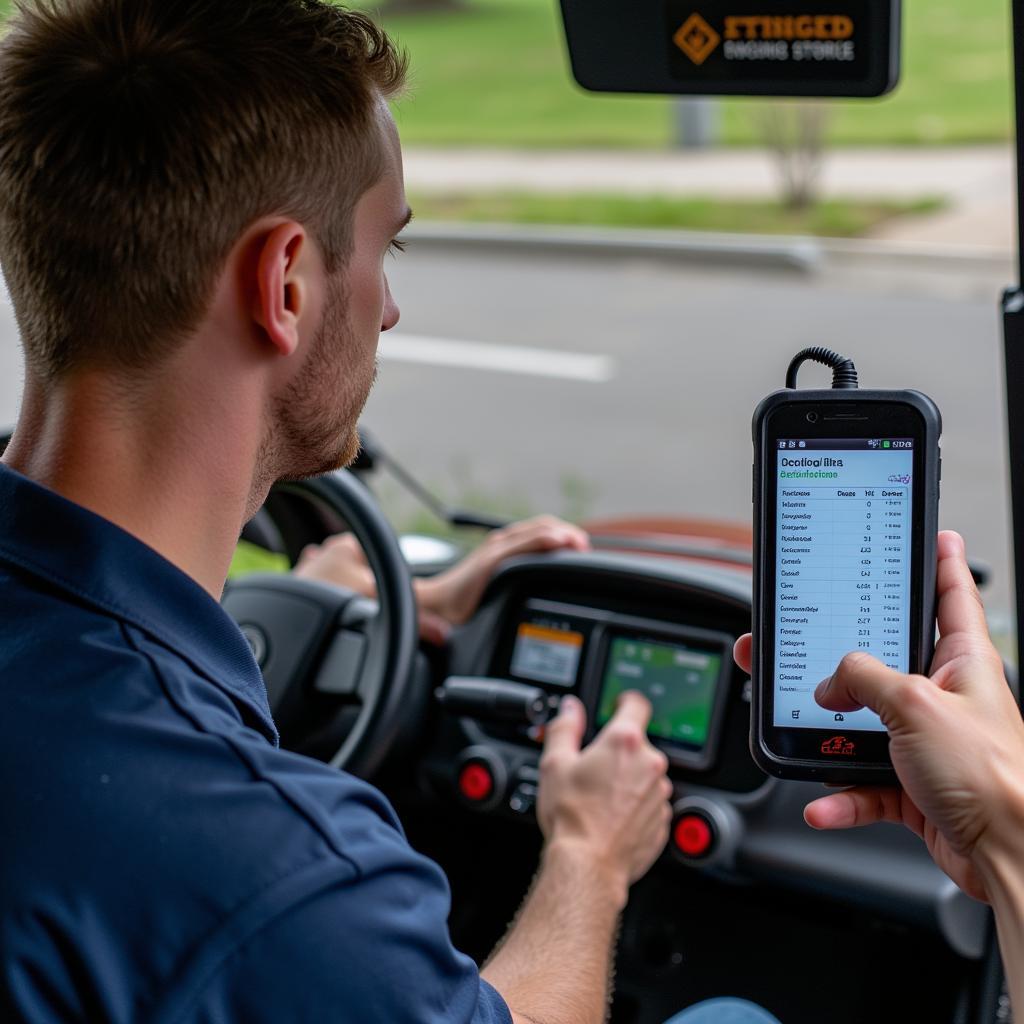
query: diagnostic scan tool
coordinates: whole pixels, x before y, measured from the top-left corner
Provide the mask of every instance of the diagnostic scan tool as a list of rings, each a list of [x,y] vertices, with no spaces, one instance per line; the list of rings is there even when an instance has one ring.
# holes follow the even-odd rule
[[[940,414],[930,399],[915,391],[859,391],[853,363],[827,350],[809,350],[793,360],[787,388],[765,398],[754,414],[755,591],[751,750],[760,767],[774,776],[836,783],[895,782],[884,725],[870,709],[832,712],[817,705],[813,692],[849,652],[865,651],[901,673],[926,672],[934,645]],[[795,390],[795,376],[801,362],[810,357],[833,367],[836,382],[831,390]]]

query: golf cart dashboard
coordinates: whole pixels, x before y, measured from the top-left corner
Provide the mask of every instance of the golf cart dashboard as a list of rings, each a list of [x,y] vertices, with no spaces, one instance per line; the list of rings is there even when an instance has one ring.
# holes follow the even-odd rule
[[[696,871],[745,885],[755,881],[779,891],[811,892],[850,907],[873,907],[888,920],[925,927],[959,957],[976,958],[985,946],[987,910],[964,896],[930,859],[922,844],[906,830],[891,825],[849,832],[816,833],[803,823],[803,806],[823,793],[818,785],[769,779],[755,764],[749,752],[750,680],[732,661],[732,642],[750,628],[750,571],[647,555],[566,552],[511,560],[494,579],[475,617],[452,638],[446,678],[434,680],[443,703],[421,767],[421,782],[443,803],[489,820],[488,828],[535,827],[543,721],[565,694],[575,694],[587,707],[589,740],[612,713],[619,693],[636,688],[650,697],[653,709],[649,736],[669,756],[674,812],[669,843],[658,874]],[[444,704],[448,684],[498,686],[490,702]]]
[[[612,716],[619,694],[630,688],[648,696],[653,710],[649,731],[650,740],[668,755],[672,778],[735,793],[751,793],[767,782],[746,751],[750,701],[749,680],[732,662],[733,640],[749,628],[749,576],[744,572],[678,565],[658,559],[633,556],[567,554],[553,559],[524,559],[509,564],[493,584],[476,618],[455,640],[451,670],[455,677],[490,679],[541,697],[552,710],[566,693],[579,697],[587,711],[589,740]],[[467,715],[461,724],[476,745],[496,744],[537,756],[543,732],[536,722]]]
[[[732,663],[732,646],[737,632],[728,621],[712,629],[675,618],[628,615],[595,596],[577,593],[572,602],[536,596],[511,600],[491,654],[488,676],[509,681],[542,693],[552,711],[564,695],[573,694],[583,702],[588,719],[587,741],[612,718],[618,698],[625,690],[639,690],[650,700],[653,714],[647,731],[652,743],[666,753],[674,776],[733,791],[753,791],[765,781],[757,766],[738,755],[745,749],[750,696],[747,678]],[[499,740],[539,748],[543,729],[531,723],[482,722],[482,733]]]

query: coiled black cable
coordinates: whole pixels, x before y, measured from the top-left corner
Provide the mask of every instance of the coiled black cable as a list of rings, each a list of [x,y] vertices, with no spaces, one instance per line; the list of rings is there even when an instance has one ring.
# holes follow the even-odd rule
[[[857,370],[852,360],[824,347],[810,347],[797,354],[790,363],[786,377],[786,388],[796,389],[799,369],[805,361],[814,361],[829,367],[833,370],[832,389],[857,389],[859,385]]]

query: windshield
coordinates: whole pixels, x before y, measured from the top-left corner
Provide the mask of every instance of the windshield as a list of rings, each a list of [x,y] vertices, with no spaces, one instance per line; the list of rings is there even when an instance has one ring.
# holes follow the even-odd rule
[[[764,395],[782,385],[790,356],[808,345],[826,345],[855,359],[863,386],[917,388],[934,398],[944,418],[941,524],[964,532],[970,554],[994,569],[987,597],[991,624],[1008,652],[1011,600],[1006,458],[997,295],[1013,279],[1008,37],[1002,0],[946,0],[908,6],[904,82],[891,99],[828,105],[587,96],[570,83],[555,6],[540,0],[398,0],[379,13],[413,59],[411,91],[395,108],[405,146],[407,186],[416,217],[407,252],[388,267],[402,322],[380,342],[380,377],[362,419],[383,448],[450,505],[517,517],[551,511],[579,521],[654,517],[750,524],[751,411]],[[0,423],[13,424],[22,385],[13,311],[0,306]],[[399,531],[449,532],[385,472],[371,482]],[[826,371],[807,366],[801,384],[826,384]]]

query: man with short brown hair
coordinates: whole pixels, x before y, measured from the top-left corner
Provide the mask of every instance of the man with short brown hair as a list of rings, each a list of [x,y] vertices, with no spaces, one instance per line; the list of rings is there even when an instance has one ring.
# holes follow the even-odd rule
[[[513,929],[483,972],[452,948],[447,932],[448,890],[439,868],[410,849],[387,801],[365,782],[279,749],[262,679],[243,636],[217,603],[237,537],[274,482],[343,466],[356,453],[356,421],[373,380],[378,336],[399,320],[382,263],[408,216],[397,135],[386,102],[402,82],[404,61],[368,19],[318,0],[42,0],[21,12],[0,46],[0,254],[26,351],[22,417],[0,468],[0,706],[3,710],[0,893],[0,1019],[29,1021],[181,1021],[597,1022],[606,1011],[611,944],[628,889],[665,846],[670,813],[666,758],[647,741],[648,702],[630,693],[599,737],[583,752],[584,709],[571,699],[549,729],[537,807],[546,842],[540,872]]]

